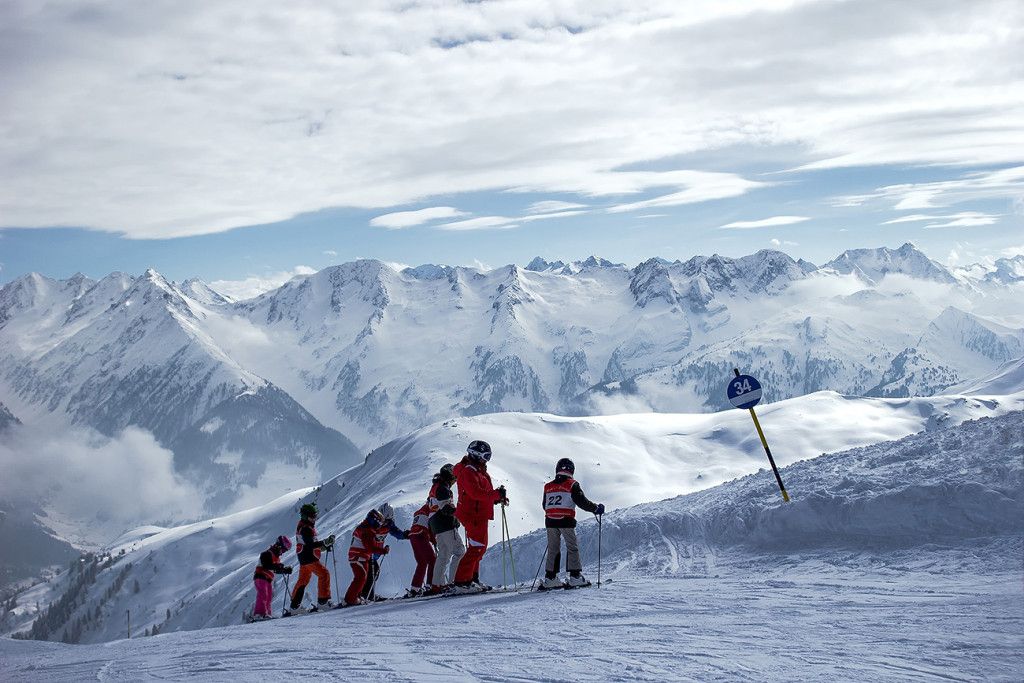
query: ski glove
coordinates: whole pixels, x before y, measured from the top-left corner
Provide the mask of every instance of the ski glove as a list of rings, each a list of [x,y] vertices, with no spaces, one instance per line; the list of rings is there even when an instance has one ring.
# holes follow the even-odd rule
[[[509,501],[505,487],[503,485],[498,487],[497,491],[499,495],[498,503],[505,505],[509,504]]]
[[[596,509],[595,512],[596,515],[603,515],[605,511],[605,508],[604,504],[598,504]]]
[[[387,555],[390,551],[390,547],[386,545],[385,545],[381,551],[382,556],[383,555]]]
[[[293,567],[289,566],[284,566],[279,573],[287,574],[291,574],[293,571]]]

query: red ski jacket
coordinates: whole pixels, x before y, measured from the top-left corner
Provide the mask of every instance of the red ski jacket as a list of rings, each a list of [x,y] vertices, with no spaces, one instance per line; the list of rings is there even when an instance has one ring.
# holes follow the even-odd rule
[[[385,552],[385,546],[379,539],[386,538],[390,528],[386,525],[379,527],[367,519],[357,526],[353,533],[349,553],[349,561],[356,561],[362,558],[369,558],[375,554],[381,554]]]
[[[456,508],[456,518],[464,524],[471,524],[494,519],[494,505],[500,501],[500,493],[494,489],[491,479],[487,472],[485,464],[473,460],[467,455],[459,463],[455,465],[453,471],[457,478],[458,492],[458,502]]]
[[[409,533],[410,536],[417,535],[422,535],[430,542],[434,542],[434,537],[429,527],[430,511],[430,506],[429,502],[420,507],[413,515],[413,521]]]

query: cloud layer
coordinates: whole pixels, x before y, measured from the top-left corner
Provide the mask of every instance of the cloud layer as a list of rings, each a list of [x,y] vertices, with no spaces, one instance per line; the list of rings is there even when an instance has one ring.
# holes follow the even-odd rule
[[[806,0],[699,1],[565,0],[558,2],[371,1],[343,6],[305,1],[283,4],[267,0],[101,4],[88,0],[51,3],[12,0],[0,6],[0,227],[85,226],[147,239],[197,234],[280,220],[333,205],[379,209],[461,192],[513,189],[589,197],[633,194],[663,185],[661,196],[615,199],[617,210],[626,211],[737,196],[758,186],[754,180],[724,173],[717,183],[643,179],[628,167],[738,144],[799,147],[807,168],[868,164],[1008,164],[1024,159],[1024,88],[1019,67],[1024,49],[1024,3],[1007,1],[837,2]],[[924,208],[941,188],[919,188],[917,199],[900,208]],[[677,167],[676,171],[705,172],[713,169]]]
[[[126,529],[152,523],[187,520],[196,517],[202,510],[202,496],[173,471],[173,453],[159,446],[150,433],[131,427],[115,437],[108,438],[86,429],[48,430],[18,426],[5,433],[0,449],[0,500],[19,505],[43,504],[50,513],[49,522],[67,533],[82,534],[77,540],[90,544],[106,542]]]

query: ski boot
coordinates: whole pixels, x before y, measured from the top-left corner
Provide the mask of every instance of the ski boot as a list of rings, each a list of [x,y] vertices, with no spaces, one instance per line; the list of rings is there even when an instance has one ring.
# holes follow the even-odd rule
[[[570,576],[565,587],[571,589],[591,586],[591,583],[580,573],[576,573],[571,575]]]
[[[540,585],[540,590],[549,590],[565,588],[566,584],[556,576],[546,576]]]

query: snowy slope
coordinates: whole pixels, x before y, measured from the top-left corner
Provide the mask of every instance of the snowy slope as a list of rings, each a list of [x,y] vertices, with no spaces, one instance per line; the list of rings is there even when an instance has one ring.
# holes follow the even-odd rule
[[[502,593],[420,602],[399,602],[258,624],[162,635],[136,639],[91,646],[0,640],[6,675],[13,681],[201,677],[205,680],[239,680],[270,670],[285,677],[327,676],[363,680],[753,680],[1020,680],[1024,603],[1019,588],[1020,525],[1024,520],[1021,411],[800,462],[782,470],[795,499],[783,505],[764,472],[690,495],[608,513],[604,523],[604,586],[599,588],[551,593]],[[533,578],[539,533],[514,540],[521,575]],[[595,579],[594,523],[581,524],[582,549],[589,576]],[[492,548],[488,565],[495,570],[499,552]]]
[[[955,388],[957,393],[983,395],[1004,394],[1010,394],[1024,391],[1024,356],[1006,362],[989,375],[963,384]]]
[[[344,540],[369,508],[388,500],[397,508],[399,523],[406,523],[425,498],[432,472],[461,456],[470,439],[485,437],[496,451],[490,469],[494,482],[507,485],[512,503],[508,520],[513,537],[543,526],[538,500],[541,487],[551,476],[554,462],[561,456],[573,456],[588,492],[612,509],[700,490],[765,467],[764,455],[746,412],[694,415],[648,414],[577,418],[530,414],[495,414],[438,423],[378,448],[361,465],[324,484],[318,491],[302,490],[259,508],[207,522],[129,537],[111,548],[115,554],[125,549],[125,558],[102,574],[82,602],[82,610],[100,610],[103,620],[82,635],[84,643],[116,638],[125,609],[132,609],[140,629],[158,625],[164,632],[233,623],[251,597],[250,577],[256,556],[277,533],[293,533],[299,502],[315,498],[323,514],[317,526],[323,535],[334,532]],[[1024,407],[1024,397],[943,397],[903,400],[861,399],[822,393],[765,406],[759,414],[780,466],[858,445],[868,445]],[[384,593],[399,593],[411,573],[412,559],[408,544],[396,541],[380,586]],[[128,561],[132,563],[124,581],[139,581],[142,592],[100,597]],[[339,581],[347,585],[349,570],[342,561]],[[491,542],[498,541],[496,524]]]
[[[1016,559],[1010,549],[1021,550],[1020,530],[1024,527],[1024,412],[1020,411],[967,422],[956,427],[923,432],[892,442],[883,442],[798,462],[782,470],[783,479],[793,501],[784,504],[771,472],[761,472],[709,489],[654,503],[639,505],[608,514],[603,523],[604,555],[611,567],[663,574],[714,574],[714,555],[727,551],[781,552],[842,549],[880,553],[925,545],[957,546],[980,539],[1004,539],[1009,545],[999,560],[1012,568]],[[536,568],[544,548],[544,532],[534,532],[512,541],[519,563]],[[588,539],[583,548],[591,564],[596,561],[596,522],[589,518],[578,529]],[[492,577],[500,568],[497,554],[488,559]],[[598,487],[587,485],[593,495],[600,495]],[[576,471],[581,481],[590,473]]]

